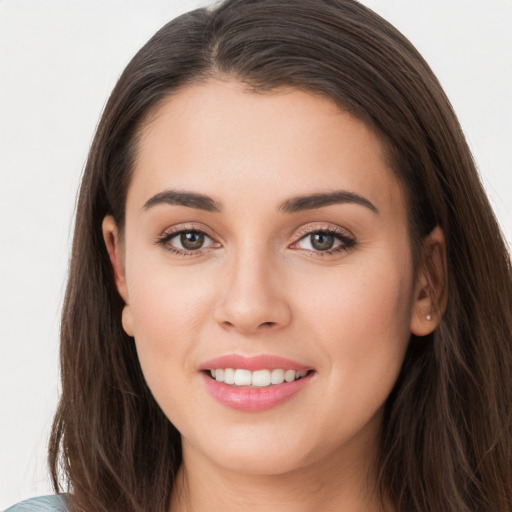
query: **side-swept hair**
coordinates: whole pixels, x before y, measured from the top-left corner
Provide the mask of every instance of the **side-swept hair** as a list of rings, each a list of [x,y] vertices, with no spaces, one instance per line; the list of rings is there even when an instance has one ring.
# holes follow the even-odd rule
[[[145,383],[132,339],[125,334],[120,322],[123,303],[116,289],[100,226],[105,215],[112,214],[121,230],[124,222],[125,202],[136,152],[138,134],[145,118],[164,100],[184,87],[214,77],[229,76],[246,83],[251,90],[262,93],[285,86],[323,95],[373,128],[388,149],[391,165],[407,196],[412,248],[417,257],[422,240],[437,225],[443,229],[447,243],[448,303],[443,319],[434,333],[421,339],[412,335],[400,376],[385,406],[378,472],[381,493],[389,497],[398,511],[505,512],[512,511],[512,276],[507,248],[476,171],[468,146],[449,102],[430,68],[407,39],[382,18],[353,0],[227,0],[214,8],[195,10],[168,23],[138,52],[121,76],[105,108],[90,151],[80,191],[69,278],[62,319],[61,340],[62,395],[54,422],[48,454],[55,490],[69,489],[73,509],[89,512],[166,512],[181,459],[180,435],[159,408]]]

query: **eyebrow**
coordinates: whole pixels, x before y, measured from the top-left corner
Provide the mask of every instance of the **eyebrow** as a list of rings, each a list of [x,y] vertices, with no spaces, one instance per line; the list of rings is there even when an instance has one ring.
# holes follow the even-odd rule
[[[144,204],[143,209],[147,210],[155,206],[163,204],[172,205],[178,205],[203,210],[210,212],[221,212],[221,205],[208,196],[201,194],[188,192],[184,192],[172,190],[168,190],[157,194],[152,197]]]
[[[379,214],[379,211],[374,204],[364,197],[348,191],[340,190],[326,193],[316,193],[308,195],[295,197],[287,200],[280,205],[280,211],[284,213],[294,213],[308,210],[321,208],[329,205],[350,203],[360,205],[370,209],[374,214]]]
[[[317,193],[291,198],[280,204],[279,211],[283,213],[293,213],[316,209],[335,204],[344,204],[348,203],[357,204],[366,207],[374,213],[379,215],[379,210],[366,198],[357,194],[346,191],[340,190],[326,193]],[[222,211],[222,206],[209,196],[197,193],[172,190],[166,190],[151,197],[143,206],[143,210],[147,210],[155,206],[163,204],[183,206],[206,211],[218,213]]]

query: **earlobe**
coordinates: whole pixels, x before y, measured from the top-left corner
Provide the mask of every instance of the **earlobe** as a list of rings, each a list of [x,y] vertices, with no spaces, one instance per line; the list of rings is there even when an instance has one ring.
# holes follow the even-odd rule
[[[103,236],[107,251],[108,252],[114,275],[116,286],[119,293],[127,305],[128,303],[128,298],[124,268],[122,254],[122,250],[117,226],[113,216],[109,215],[103,219],[102,228]]]
[[[134,335],[133,322],[130,306],[126,304],[123,309],[122,314],[122,325],[124,330],[128,335],[133,337]]]
[[[426,238],[423,244],[421,259],[417,275],[410,329],[411,333],[421,337],[432,333],[438,325],[446,308],[447,300],[447,280],[446,245],[444,233],[438,225]]]

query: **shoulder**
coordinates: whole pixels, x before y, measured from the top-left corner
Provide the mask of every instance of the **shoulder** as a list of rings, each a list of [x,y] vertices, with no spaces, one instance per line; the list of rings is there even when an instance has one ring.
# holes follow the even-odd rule
[[[52,496],[47,496],[34,498],[24,501],[13,506],[3,512],[67,512],[66,503],[66,499],[65,495],[54,495]]]

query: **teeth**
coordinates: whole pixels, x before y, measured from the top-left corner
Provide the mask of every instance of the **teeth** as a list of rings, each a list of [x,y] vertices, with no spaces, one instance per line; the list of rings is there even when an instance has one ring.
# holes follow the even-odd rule
[[[235,382],[235,370],[231,368],[228,368],[224,370],[224,383],[233,385]]]
[[[240,369],[236,369],[234,372],[234,384],[237,386],[250,386],[252,382],[252,372],[248,370]]]
[[[257,387],[265,387],[270,385],[271,383],[271,372],[268,370],[257,370],[259,371],[254,371],[252,374],[252,386]]]
[[[307,370],[301,371],[278,369],[271,370],[267,369],[252,371],[244,369],[239,369],[227,368],[225,369],[213,369],[209,370],[211,375],[216,381],[225,383],[231,385],[238,386],[267,387],[271,385],[279,385],[285,382],[289,383],[304,377],[308,374]]]
[[[271,373],[271,384],[282,384],[284,381],[285,375],[285,371],[281,369],[273,369]]]
[[[285,373],[284,377],[286,382],[291,382],[295,380],[295,376],[296,372],[293,370],[286,370]]]

